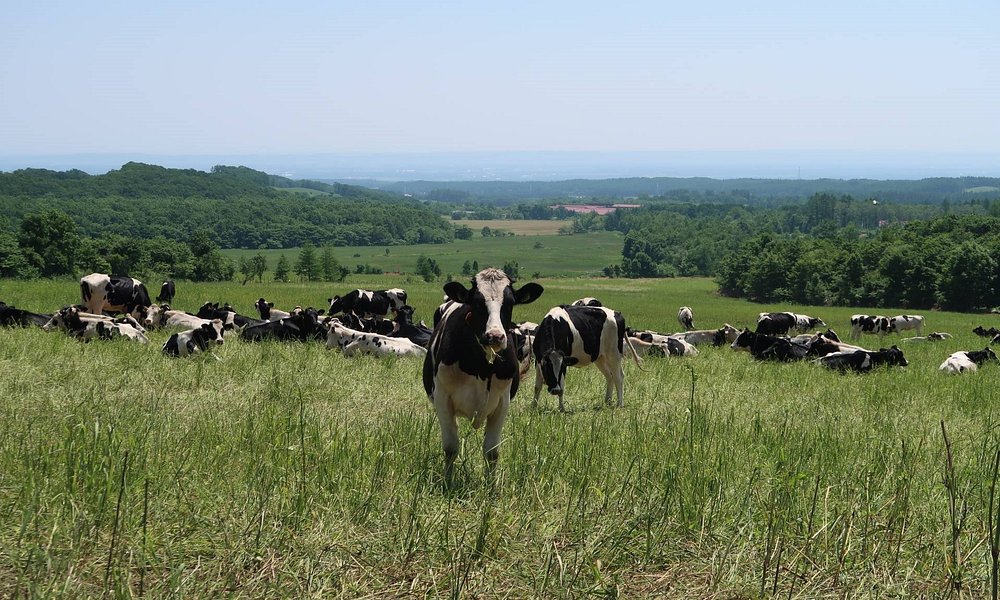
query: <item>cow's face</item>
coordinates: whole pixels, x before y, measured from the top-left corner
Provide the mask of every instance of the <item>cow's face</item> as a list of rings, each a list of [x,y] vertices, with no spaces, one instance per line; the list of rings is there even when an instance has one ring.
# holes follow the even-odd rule
[[[147,309],[145,317],[142,320],[136,319],[146,327],[154,327],[160,324],[160,322],[165,316],[166,311],[170,309],[169,305],[165,304],[158,305],[154,304]]]
[[[901,349],[894,345],[888,349],[881,348],[879,352],[884,352],[886,357],[886,362],[890,365],[907,366],[908,362],[905,358]]]
[[[255,309],[259,312],[261,319],[266,320],[270,320],[270,310],[274,304],[273,302],[267,302],[262,296],[254,305]]]
[[[751,345],[753,340],[753,332],[750,331],[749,328],[745,328],[736,338],[733,342],[730,347],[735,350],[749,351]]]
[[[562,352],[553,349],[546,353],[538,359],[538,367],[541,373],[548,392],[553,395],[561,395],[564,389],[565,374],[568,367],[577,363],[577,360],[571,356],[564,356]]]
[[[219,319],[213,319],[210,323],[206,323],[201,326],[206,339],[220,345],[224,343],[223,335],[224,329],[224,323]]]
[[[398,309],[407,303],[407,294],[403,289],[397,288],[392,289],[386,290],[386,295],[388,296],[390,303],[390,307],[393,309]]]
[[[471,328],[481,345],[488,347],[497,352],[507,349],[507,331],[512,328],[512,309],[515,304],[524,304],[532,302],[542,294],[543,287],[534,283],[528,283],[516,291],[506,275],[498,269],[491,268],[482,271],[474,277],[472,290],[468,290],[459,282],[449,282],[444,287],[444,291],[451,300],[469,306],[470,310],[466,318],[467,326]]]

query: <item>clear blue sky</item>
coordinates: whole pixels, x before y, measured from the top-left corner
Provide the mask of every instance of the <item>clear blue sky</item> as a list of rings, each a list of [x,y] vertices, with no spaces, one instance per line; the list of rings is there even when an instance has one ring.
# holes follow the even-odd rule
[[[788,150],[996,152],[1000,146],[1000,1],[679,2],[355,1],[80,2],[76,1],[5,2],[0,20],[0,154],[135,153],[206,154],[583,150],[587,151]]]

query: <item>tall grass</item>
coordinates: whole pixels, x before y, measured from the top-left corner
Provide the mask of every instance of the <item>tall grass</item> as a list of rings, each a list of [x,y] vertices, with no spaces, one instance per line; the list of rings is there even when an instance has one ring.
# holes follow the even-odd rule
[[[505,426],[496,486],[485,483],[480,433],[462,424],[463,445],[453,490],[444,490],[438,425],[420,384],[420,361],[344,357],[319,345],[245,344],[231,338],[211,356],[172,360],[157,351],[168,333],[154,331],[150,348],[119,342],[85,344],[40,330],[0,330],[0,596],[361,597],[423,596],[526,597],[604,596],[743,597],[989,596],[997,436],[997,366],[986,366],[976,376],[946,377],[936,367],[950,352],[984,345],[969,331],[988,317],[927,312],[928,328],[956,334],[948,343],[904,345],[911,366],[860,375],[840,375],[809,364],[763,364],[725,348],[708,348],[692,359],[646,359],[643,369],[627,366],[625,408],[603,407],[604,378],[594,369],[569,372],[564,415],[548,395],[531,409],[532,377],[523,382]],[[677,306],[691,305],[699,326],[749,323],[763,307],[715,297],[707,280],[629,281],[545,280],[546,293],[536,304],[515,309],[515,318],[538,321],[550,305],[590,294],[621,310],[632,324],[673,331]],[[260,286],[180,284],[177,305],[191,309],[210,299],[246,305],[260,295],[276,298],[279,306],[321,304],[331,285]],[[74,300],[74,282],[4,283],[1,295],[10,303],[45,311]],[[424,318],[440,299],[440,284],[405,285]],[[796,307],[844,330],[848,309]],[[953,505],[963,519],[955,543]]]

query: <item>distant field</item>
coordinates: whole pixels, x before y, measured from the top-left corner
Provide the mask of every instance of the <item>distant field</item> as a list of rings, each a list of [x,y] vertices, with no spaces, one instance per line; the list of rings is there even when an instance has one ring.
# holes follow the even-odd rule
[[[294,187],[289,188],[285,187],[274,187],[275,190],[306,194],[310,196],[325,195],[330,195],[329,193],[322,191],[308,188]]]
[[[493,229],[501,229],[512,232],[517,235],[556,235],[560,228],[569,225],[571,221],[563,220],[480,220],[464,219],[455,221],[449,219],[455,226],[466,225],[471,228],[478,234],[484,226]]]
[[[451,244],[431,245],[344,247],[333,248],[335,255],[340,262],[352,269],[359,264],[370,264],[389,272],[414,273],[418,256],[424,255],[437,261],[444,273],[460,274],[464,261],[478,261],[481,268],[490,265],[499,267],[511,259],[518,262],[522,277],[538,272],[545,277],[599,275],[605,265],[620,263],[623,237],[617,232],[596,232],[582,235],[517,236],[498,238],[476,238],[469,240],[460,240]],[[261,250],[267,259],[271,272],[283,253],[294,266],[298,256],[298,249]],[[255,255],[258,250],[224,250],[225,255],[237,260],[242,255]]]

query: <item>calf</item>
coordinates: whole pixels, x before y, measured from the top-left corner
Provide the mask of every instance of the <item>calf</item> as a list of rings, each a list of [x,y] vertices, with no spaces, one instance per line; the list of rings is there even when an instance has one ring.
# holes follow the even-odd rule
[[[35,326],[42,327],[51,320],[51,315],[46,315],[19,309],[0,300],[0,326],[11,326],[26,327]]]
[[[171,356],[184,357],[207,351],[208,347],[211,343],[220,344],[224,342],[223,338],[224,324],[220,319],[214,319],[209,322],[195,328],[172,334],[161,348],[163,352]]]
[[[440,311],[423,365],[423,386],[435,409],[440,424],[445,461],[444,473],[446,484],[451,485],[454,464],[460,445],[456,418],[460,416],[472,420],[473,429],[485,428],[483,451],[490,474],[498,461],[501,433],[511,400],[520,385],[519,367],[512,332],[512,312],[515,305],[531,303],[543,294],[543,287],[531,281],[517,290],[502,270],[488,268],[474,276],[470,290],[458,282],[448,282],[444,287],[445,294],[454,304]]]
[[[986,347],[980,351],[960,351],[952,354],[939,366],[939,370],[948,374],[959,374],[967,372],[972,373],[977,371],[979,366],[987,361],[998,362],[998,358],[992,349]]]
[[[143,318],[146,308],[152,304],[147,290],[142,282],[134,278],[122,276],[115,276],[99,273],[93,273],[80,279],[81,297],[87,313],[101,314],[105,311],[115,313],[126,313],[131,315],[140,322]]]
[[[813,361],[826,367],[843,372],[850,370],[861,373],[865,373],[876,367],[883,365],[890,365],[907,366],[908,364],[901,350],[895,345],[888,349],[882,348],[876,352],[860,350],[832,353]]]
[[[592,297],[585,297],[575,301],[570,305],[575,306],[583,306],[600,307],[604,305],[597,299]]]
[[[240,332],[240,339],[250,342],[255,342],[267,340],[306,342],[315,339],[323,333],[319,325],[319,318],[320,312],[310,307],[305,309],[299,309],[288,317],[274,321],[270,321],[257,325],[247,327]]]
[[[687,306],[681,306],[676,317],[678,321],[686,331],[692,330],[694,329],[693,316],[693,312],[691,308]]]
[[[856,314],[852,316],[850,320],[851,328],[850,338],[855,340],[860,339],[862,333],[873,334],[880,336],[880,337],[889,332],[890,328],[890,321],[888,317],[875,315]]]
[[[563,395],[566,369],[570,366],[584,367],[593,363],[606,378],[605,402],[610,404],[613,390],[617,393],[618,407],[623,406],[624,348],[627,339],[625,321],[620,313],[604,307],[577,307],[564,305],[551,309],[538,326],[533,344],[533,352],[536,364],[536,377],[534,395],[534,405],[536,405],[543,385],[547,388],[548,392],[559,397],[559,411],[564,411]],[[638,364],[638,357],[634,348],[629,347]]]
[[[381,316],[385,317],[390,309],[395,310],[406,304],[407,294],[404,289],[394,288],[387,290],[379,290],[375,291],[356,289],[342,296],[335,296],[329,299],[329,313],[334,314],[338,312],[352,312],[363,317]]]

